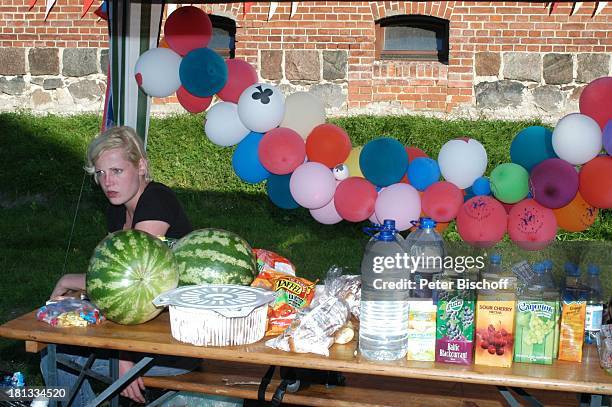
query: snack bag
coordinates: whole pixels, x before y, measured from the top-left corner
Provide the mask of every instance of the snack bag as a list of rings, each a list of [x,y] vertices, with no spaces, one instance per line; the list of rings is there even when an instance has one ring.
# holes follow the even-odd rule
[[[71,298],[65,298],[57,301],[50,301],[38,310],[36,316],[37,320],[47,323],[54,327],[83,327],[92,324],[99,324],[104,321],[104,317],[96,307],[88,301]]]
[[[256,258],[258,273],[266,271],[278,272],[294,276],[296,275],[296,270],[294,265],[286,258],[274,252],[263,249],[253,249],[253,253],[255,254]]]

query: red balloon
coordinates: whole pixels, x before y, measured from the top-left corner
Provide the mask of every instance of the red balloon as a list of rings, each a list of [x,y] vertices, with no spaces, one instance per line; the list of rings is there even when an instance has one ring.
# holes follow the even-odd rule
[[[478,247],[489,247],[500,241],[503,237],[506,231],[507,225],[507,214],[500,202],[489,196],[476,196],[465,202],[458,212],[456,220],[457,228],[458,232],[464,241]]]
[[[176,93],[177,98],[182,107],[191,113],[199,113],[205,111],[210,105],[212,101],[213,97],[200,97],[193,95],[186,90],[183,86],[180,86]]]
[[[599,78],[591,82],[584,88],[580,96],[579,103],[579,109],[581,113],[591,117],[597,122],[602,130],[602,132],[608,121],[612,119],[612,77],[607,76]]]
[[[309,161],[319,162],[330,168],[332,168],[346,160],[352,148],[350,139],[347,133],[341,128],[332,124],[322,124],[315,127],[308,136],[306,140],[306,151]]]
[[[422,195],[422,209],[426,215],[438,222],[449,222],[455,218],[464,201],[462,190],[450,182],[440,181],[429,186]]]
[[[557,222],[553,210],[543,206],[533,199],[524,199],[512,207],[508,216],[508,232],[511,239],[520,247],[526,250],[539,250],[544,248],[550,244],[555,239],[557,228]]]
[[[244,90],[258,81],[258,76],[254,67],[247,62],[241,59],[228,59],[226,62],[228,69],[228,79],[224,87],[217,94],[218,97],[224,101],[237,103],[240,96]]]
[[[202,10],[194,6],[178,7],[167,19],[164,28],[165,39],[171,49],[183,57],[193,49],[206,47],[210,41],[212,34],[212,24],[208,15]]]
[[[409,163],[416,158],[422,157],[425,158],[429,158],[429,157],[424,151],[417,147],[411,146],[405,147],[405,148],[408,155]]]
[[[350,177],[340,182],[336,189],[334,197],[334,203],[336,210],[341,217],[346,220],[352,222],[360,222],[369,218],[374,213],[375,205],[378,194],[374,185],[365,179],[360,177]]]
[[[579,191],[585,201],[596,208],[607,209],[612,208],[612,156],[598,156],[593,159],[582,166],[579,175]]]
[[[305,157],[305,147],[303,139],[298,133],[291,129],[279,127],[269,131],[264,135],[259,144],[258,149],[258,156],[261,163],[269,172],[278,175],[290,174],[300,165],[304,163]]]

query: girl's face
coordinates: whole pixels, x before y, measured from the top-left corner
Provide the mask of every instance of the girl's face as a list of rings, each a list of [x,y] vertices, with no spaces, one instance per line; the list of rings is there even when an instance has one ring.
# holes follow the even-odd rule
[[[127,160],[122,149],[112,149],[104,152],[99,156],[95,163],[95,175],[104,193],[112,205],[123,205],[131,203],[135,206],[140,194],[144,190],[146,165],[141,159],[138,166]]]

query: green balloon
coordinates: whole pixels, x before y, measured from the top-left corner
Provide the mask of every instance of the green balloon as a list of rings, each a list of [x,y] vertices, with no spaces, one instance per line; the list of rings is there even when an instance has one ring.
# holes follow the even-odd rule
[[[502,202],[509,204],[517,203],[526,197],[529,191],[529,174],[526,169],[519,165],[514,163],[505,163],[496,167],[492,172],[490,178],[491,190],[496,199]]]

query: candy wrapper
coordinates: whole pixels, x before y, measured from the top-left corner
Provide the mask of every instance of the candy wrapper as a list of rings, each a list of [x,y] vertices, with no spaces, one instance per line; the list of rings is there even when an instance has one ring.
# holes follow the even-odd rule
[[[37,320],[45,322],[54,327],[81,327],[99,324],[105,320],[104,316],[89,301],[70,298],[64,298],[62,299],[48,302],[38,310],[36,315]]]
[[[258,272],[270,271],[296,276],[296,271],[295,266],[286,258],[274,252],[263,249],[252,249],[256,257]]]
[[[612,374],[612,323],[607,325],[602,325],[601,329],[597,337],[597,346],[600,359],[600,363],[601,367],[605,369],[609,374]]]

